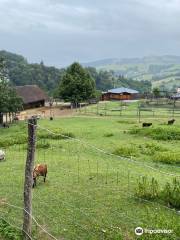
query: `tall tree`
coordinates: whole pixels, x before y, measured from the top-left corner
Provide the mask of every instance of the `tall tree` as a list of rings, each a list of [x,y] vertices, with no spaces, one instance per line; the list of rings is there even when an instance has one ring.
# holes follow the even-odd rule
[[[15,89],[10,86],[9,84],[7,71],[5,65],[5,63],[4,59],[0,58],[0,124],[4,123],[3,122],[3,115],[9,113],[14,113],[18,111],[22,106],[22,102],[21,98],[17,96]]]
[[[82,101],[87,100],[95,96],[95,83],[94,79],[90,76],[89,72],[80,65],[80,64],[76,62],[71,65],[71,66],[67,68],[66,72],[62,78],[62,79],[59,86],[59,96],[66,101],[69,101],[74,104],[78,103]]]
[[[156,99],[157,98],[160,96],[160,89],[158,87],[154,87],[156,88],[153,88],[153,93]]]

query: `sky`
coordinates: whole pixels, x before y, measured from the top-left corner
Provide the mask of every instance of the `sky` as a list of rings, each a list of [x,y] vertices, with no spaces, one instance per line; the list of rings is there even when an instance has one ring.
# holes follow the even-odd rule
[[[46,65],[54,65],[58,67],[66,66],[75,61],[86,62],[102,59],[111,58],[121,58],[140,57],[152,55],[180,55],[180,0],[0,0],[0,49],[10,51],[14,53],[20,54],[27,58],[29,62],[40,62],[42,59]]]

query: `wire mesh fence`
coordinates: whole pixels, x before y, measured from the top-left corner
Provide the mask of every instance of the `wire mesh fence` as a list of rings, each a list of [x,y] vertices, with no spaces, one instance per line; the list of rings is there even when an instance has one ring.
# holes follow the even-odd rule
[[[36,144],[36,155],[35,159],[36,163],[46,163],[48,167],[48,174],[46,183],[40,178],[38,179],[37,186],[33,191],[33,239],[134,239],[134,228],[138,226],[146,227],[147,226],[160,227],[164,226],[175,229],[171,239],[176,239],[178,235],[178,221],[179,217],[177,211],[161,203],[154,201],[148,201],[135,196],[135,191],[138,179],[143,176],[153,177],[158,180],[160,185],[164,186],[166,182],[172,181],[174,177],[179,178],[180,176],[177,172],[163,170],[162,165],[145,164],[134,159],[117,156],[107,151],[82,140],[76,138],[69,133],[66,134],[54,132],[38,125]],[[23,196],[22,192],[24,181],[24,169],[27,147],[27,142],[20,144],[16,144],[4,147],[6,154],[6,161],[1,163],[1,169],[0,182],[1,186],[0,197],[0,216],[6,221],[21,230],[22,224]]]
[[[108,101],[100,102],[96,104],[87,105],[83,105],[83,107],[79,107],[76,111],[80,114],[103,116],[125,117],[134,118],[150,118],[154,119],[158,117],[161,118],[179,118],[180,116],[180,101],[177,101],[174,106],[173,102],[168,104],[167,100],[163,100],[164,102],[151,101],[152,102],[145,102],[145,100],[141,101]]]

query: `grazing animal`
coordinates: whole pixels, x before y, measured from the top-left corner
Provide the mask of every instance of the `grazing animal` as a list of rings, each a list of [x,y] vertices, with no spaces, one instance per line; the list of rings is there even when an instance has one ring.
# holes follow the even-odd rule
[[[3,123],[3,128],[9,128],[9,124],[5,123]]]
[[[0,161],[5,160],[5,152],[1,150],[0,151]]]
[[[38,164],[34,167],[33,174],[33,189],[36,185],[36,178],[40,176],[43,176],[44,178],[44,182],[46,181],[47,169],[47,165],[45,164]]]
[[[170,119],[172,120],[168,120],[168,125],[170,125],[174,124],[175,120],[176,119]]]
[[[19,121],[19,117],[17,116],[16,115],[13,119],[13,121]]]
[[[152,123],[144,123],[143,122],[142,127],[148,127],[152,126]]]
[[[50,117],[51,122],[53,119],[53,117]]]

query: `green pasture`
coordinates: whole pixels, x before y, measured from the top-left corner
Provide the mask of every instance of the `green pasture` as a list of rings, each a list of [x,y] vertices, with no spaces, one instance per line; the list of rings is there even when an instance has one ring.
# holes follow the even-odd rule
[[[158,100],[149,101],[141,100],[132,102],[110,101],[99,102],[98,104],[95,104],[80,108],[76,111],[80,114],[103,116],[119,117],[124,118],[131,118],[139,120],[142,122],[145,120],[145,122],[148,118],[150,121],[154,119],[156,123],[158,122],[162,124],[166,124],[168,119],[175,118],[180,119],[180,101],[176,101],[175,107],[173,106],[173,102],[171,102],[166,99],[156,99]],[[140,113],[140,118],[139,116]]]
[[[180,176],[180,161],[165,163],[156,157],[167,153],[180,155],[180,145],[179,138],[173,139],[166,136],[178,136],[180,129],[180,118],[177,117],[174,126],[167,126],[166,121],[168,117],[162,114],[162,118],[147,115],[143,118],[153,122],[153,126],[149,129],[141,130],[141,126],[136,115],[136,103],[126,107],[127,113],[121,115],[117,112],[115,116],[98,115],[87,112],[98,110],[96,105],[81,109],[73,116],[50,120],[38,120],[38,125],[36,143],[36,163],[47,163],[48,169],[47,181],[44,185],[42,178],[38,179],[37,187],[33,191],[33,216],[42,227],[58,239],[80,239],[84,240],[115,239],[178,239],[180,223],[177,210],[160,201],[149,201],[135,197],[137,182],[142,176],[147,176],[150,180],[153,176],[158,182],[160,188],[164,187],[167,182],[172,182],[175,176]],[[24,170],[26,155],[26,141],[27,123],[22,122],[7,129],[0,129],[0,149],[4,149],[6,153],[6,161],[0,162],[0,216],[16,227],[22,227],[22,210],[14,206],[23,207],[23,192]],[[149,229],[170,229],[174,232],[166,235],[158,234],[154,235],[146,234],[140,237],[135,236],[134,229],[138,226]],[[52,239],[33,222],[33,239]],[[47,129],[58,134],[62,134],[73,138],[59,137],[50,133]],[[158,128],[163,133],[156,140]],[[117,108],[117,103],[112,103],[111,108]],[[13,206],[6,205],[11,203]]]

